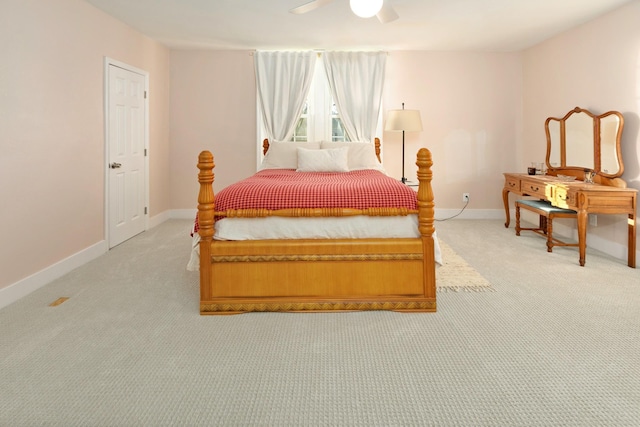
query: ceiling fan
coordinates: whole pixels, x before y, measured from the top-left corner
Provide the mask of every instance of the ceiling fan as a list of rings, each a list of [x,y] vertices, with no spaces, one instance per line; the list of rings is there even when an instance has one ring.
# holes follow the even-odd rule
[[[381,23],[386,23],[391,22],[399,18],[398,15],[391,5],[389,0],[350,0],[350,5],[353,12],[357,15],[364,18],[368,18],[375,15]],[[334,1],[335,0],[311,0],[311,1],[289,10],[290,13],[297,14],[303,14],[309,12]]]

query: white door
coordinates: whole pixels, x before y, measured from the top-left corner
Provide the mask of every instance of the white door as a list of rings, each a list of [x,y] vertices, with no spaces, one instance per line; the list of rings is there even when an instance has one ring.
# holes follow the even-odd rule
[[[107,203],[109,248],[113,247],[144,231],[146,226],[145,215],[146,187],[145,154],[145,134],[146,130],[145,109],[145,76],[135,72],[110,64],[108,68],[107,110],[108,114],[107,150],[108,164],[108,190]]]

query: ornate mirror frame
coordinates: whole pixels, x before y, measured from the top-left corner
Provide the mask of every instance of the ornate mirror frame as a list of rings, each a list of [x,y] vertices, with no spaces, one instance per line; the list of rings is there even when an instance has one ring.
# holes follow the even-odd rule
[[[622,114],[616,111],[610,111],[600,115],[595,115],[587,110],[576,107],[561,118],[549,117],[545,122],[545,129],[547,140],[547,147],[546,162],[549,175],[563,174],[575,176],[582,179],[586,171],[596,173],[594,181],[601,184],[620,186],[622,180],[616,179],[624,173],[624,168],[620,146],[624,122]]]

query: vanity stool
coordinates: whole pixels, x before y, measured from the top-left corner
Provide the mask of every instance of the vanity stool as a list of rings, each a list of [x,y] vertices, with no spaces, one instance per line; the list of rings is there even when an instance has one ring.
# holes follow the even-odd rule
[[[554,206],[549,202],[544,200],[534,200],[522,199],[515,202],[515,212],[516,220],[515,227],[516,235],[519,236],[522,230],[532,231],[541,235],[546,236],[547,240],[547,251],[551,253],[554,246],[579,246],[579,243],[567,243],[553,237],[553,218],[572,218],[577,219],[577,212],[570,209],[565,209]],[[535,228],[524,228],[520,226],[520,208],[539,214],[539,227]]]

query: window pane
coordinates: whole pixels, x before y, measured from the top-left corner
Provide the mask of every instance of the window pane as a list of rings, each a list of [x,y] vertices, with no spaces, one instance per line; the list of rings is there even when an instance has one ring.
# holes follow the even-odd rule
[[[291,141],[299,141],[306,142],[308,139],[308,120],[309,106],[309,102],[307,99],[303,105],[303,109],[299,119],[297,121]]]
[[[307,118],[305,117],[301,117],[298,121],[296,125],[292,139],[292,141],[301,141],[306,142],[307,140]]]
[[[332,141],[345,141],[345,134],[341,119],[333,117],[332,120]]]
[[[335,102],[332,102],[331,109],[331,123],[332,141],[350,141],[346,134],[344,129],[343,124],[337,109]]]

